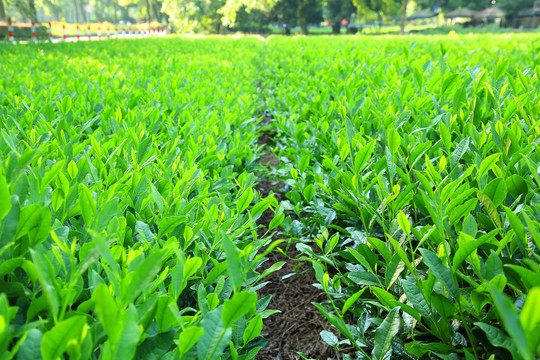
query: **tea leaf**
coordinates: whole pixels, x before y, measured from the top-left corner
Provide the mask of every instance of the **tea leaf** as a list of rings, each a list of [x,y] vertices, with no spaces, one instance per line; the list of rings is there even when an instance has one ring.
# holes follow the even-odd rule
[[[489,183],[483,191],[483,193],[489,197],[493,203],[495,207],[499,206],[506,199],[507,192],[506,184],[502,178],[497,178]]]
[[[196,326],[192,326],[184,329],[180,334],[178,340],[178,348],[182,355],[183,354],[187,353],[198,341],[204,333],[203,328]]]
[[[392,342],[393,338],[397,333],[399,329],[400,322],[399,317],[399,307],[394,307],[388,314],[380,326],[376,329],[375,333],[374,342],[374,348],[372,353],[373,359],[383,359],[387,358],[389,353],[391,354],[392,348]]]
[[[248,208],[248,207],[252,201],[254,196],[253,189],[249,188],[244,191],[244,192],[239,198],[237,204],[237,213],[241,213]]]
[[[398,132],[395,128],[392,128],[387,131],[387,141],[388,147],[390,150],[391,155],[395,155],[401,144],[402,139]]]
[[[331,346],[334,346],[338,345],[339,341],[339,339],[333,333],[324,330],[320,332],[321,339],[327,344]]]
[[[436,277],[449,291],[452,296],[456,301],[459,299],[457,289],[455,288],[450,269],[444,266],[440,258],[434,253],[424,248],[420,248],[419,250],[423,256],[423,260]]]
[[[540,312],[538,308],[540,303],[540,287],[533,287],[529,292],[520,314],[520,324],[526,336],[529,348],[534,350],[540,342]]]
[[[243,270],[241,262],[239,253],[235,245],[225,233],[223,239],[223,247],[227,256],[227,270],[230,276],[231,281],[234,291],[238,291],[240,289],[243,277]]]
[[[460,143],[455,147],[454,151],[451,156],[451,161],[452,167],[455,167],[463,156],[469,149],[469,144],[470,140],[469,137],[467,137],[460,141]]]
[[[137,350],[135,356],[136,359],[140,359],[157,360],[162,359],[164,355],[168,352],[175,336],[175,332],[173,329],[169,329],[168,331],[151,336],[145,339],[142,344],[138,345]]]
[[[96,287],[93,294],[95,305],[95,310],[98,316],[98,318],[110,341],[113,347],[118,342],[122,329],[121,319],[118,315],[118,308],[106,285],[105,284],[101,284]]]
[[[224,326],[222,319],[222,308],[221,306],[206,314],[200,324],[200,325],[204,331],[197,344],[197,358],[200,360],[213,360],[220,357],[228,343],[232,335],[232,331],[230,327]]]
[[[41,358],[41,353],[40,346],[42,342],[43,335],[40,330],[36,329],[31,329],[28,333],[24,341],[19,349],[17,356],[17,360],[33,360]]]
[[[313,184],[309,184],[309,185],[305,187],[302,193],[307,202],[309,202],[313,199],[315,192],[315,187]]]
[[[166,250],[164,249],[149,255],[135,270],[123,294],[123,299],[124,303],[131,303],[145,290],[161,269],[161,265],[166,255]]]
[[[514,358],[518,358],[519,356],[514,348],[510,339],[503,331],[495,327],[481,322],[474,323],[485,332],[488,339],[493,346],[502,347],[510,351]]]
[[[53,328],[44,334],[41,343],[41,355],[44,360],[55,360],[60,357],[69,347],[76,346],[74,347],[80,346],[86,335],[86,331],[87,325],[84,316],[75,316],[57,323]]]
[[[406,235],[410,234],[411,228],[410,222],[409,221],[407,217],[404,213],[400,211],[400,212],[398,215],[398,222],[400,227],[404,232]]]
[[[525,334],[520,324],[520,319],[513,304],[509,301],[507,297],[494,288],[490,288],[490,292],[493,298],[494,304],[505,328],[510,335],[521,356],[525,359],[534,359],[528,347]]]
[[[137,322],[137,312],[134,306],[130,304],[127,311],[123,315],[123,329],[120,336],[120,340],[118,342],[114,352],[111,358],[124,358],[129,359],[133,358],[136,352],[136,347],[139,340],[140,334],[139,328]]]
[[[475,208],[477,204],[478,200],[476,199],[469,199],[468,201],[458,206],[454,209],[448,209],[451,211],[450,214],[450,220],[449,218],[450,225],[454,225],[457,221],[470,214]]]
[[[222,316],[223,322],[223,326],[227,328],[233,324],[247,313],[255,310],[255,306],[257,299],[257,295],[253,293],[244,292],[237,293],[230,299],[225,301],[223,307]]]
[[[263,324],[262,317],[260,314],[251,319],[250,321],[244,332],[243,336],[244,346],[246,346],[250,341],[254,339],[260,335],[263,328]]]
[[[9,212],[12,206],[11,203],[11,197],[7,185],[5,176],[0,174],[0,223],[6,216]]]
[[[83,218],[85,222],[89,226],[91,226],[95,218],[97,210],[96,209],[96,203],[90,190],[85,186],[81,184],[79,187],[80,200],[80,205]]]
[[[345,303],[342,308],[342,314],[345,315],[345,314],[351,306],[355,305],[354,304],[367,288],[368,287],[366,287],[349,297]]]

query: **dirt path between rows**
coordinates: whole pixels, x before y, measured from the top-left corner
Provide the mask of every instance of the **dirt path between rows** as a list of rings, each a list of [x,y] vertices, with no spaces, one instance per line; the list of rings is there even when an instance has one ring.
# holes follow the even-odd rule
[[[280,261],[287,262],[280,270],[273,273],[265,279],[270,282],[258,292],[259,298],[272,295],[272,299],[268,308],[282,311],[264,320],[264,327],[261,335],[268,340],[268,345],[261,350],[255,359],[264,360],[291,360],[301,359],[300,351],[309,359],[336,359],[340,358],[339,354],[321,340],[320,334],[322,330],[330,330],[330,325],[310,302],[323,302],[328,299],[320,290],[311,285],[316,282],[313,270],[309,264],[301,263],[296,259],[298,252],[292,243],[287,253],[288,257],[276,251],[268,253],[269,260],[263,264],[261,271]],[[271,177],[271,171],[279,165],[279,161],[271,150],[275,143],[271,126],[272,120],[268,117],[263,117],[261,127],[270,130],[264,130],[259,137],[258,145],[265,148],[260,163],[267,167],[266,172],[260,175],[258,189],[264,197],[274,193],[277,200],[281,201],[285,198],[279,191],[284,185]],[[264,226],[259,230],[260,236],[264,234],[270,222],[274,218],[272,210],[267,210],[257,223]],[[272,238],[288,240],[286,235],[278,233]],[[287,251],[287,243],[285,242],[279,246],[283,253]]]

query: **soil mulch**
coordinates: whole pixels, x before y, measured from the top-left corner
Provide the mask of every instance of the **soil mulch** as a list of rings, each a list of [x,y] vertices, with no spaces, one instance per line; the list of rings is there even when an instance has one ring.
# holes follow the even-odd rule
[[[262,157],[260,161],[260,163],[266,166],[272,167],[276,167],[278,163],[278,159],[273,154],[269,153],[265,153]]]
[[[286,261],[285,265],[279,270],[265,278],[269,283],[258,292],[259,298],[272,295],[268,309],[273,309],[281,311],[264,320],[264,328],[261,334],[268,341],[268,345],[261,350],[255,359],[262,360],[291,360],[302,359],[298,352],[302,352],[307,358],[324,360],[340,358],[339,354],[323,341],[319,335],[322,330],[332,331],[331,326],[311,303],[316,302],[323,302],[327,300],[326,295],[312,285],[316,280],[310,264],[304,263],[295,271],[298,261],[289,259],[280,253],[273,251],[267,255],[268,259],[258,270],[263,271],[279,261]],[[281,182],[265,178],[259,182],[258,189],[264,197],[274,192],[277,200],[282,201],[283,197],[275,191],[283,187]],[[264,235],[273,216],[272,210],[266,210],[257,222],[261,227],[258,232],[259,237]],[[278,165],[279,161],[272,152],[266,150],[259,163],[273,169]],[[273,133],[267,130],[261,133],[257,144],[269,146],[273,143]],[[292,244],[287,255],[294,260],[297,256],[298,252]],[[279,246],[285,253],[288,244],[284,243]],[[281,235],[274,235],[273,239],[287,239]],[[261,123],[266,124],[270,119],[265,117]]]
[[[261,335],[268,340],[268,345],[261,350],[256,358],[262,360],[291,360],[301,359],[297,352],[301,352],[308,358],[325,360],[340,358],[339,354],[323,341],[319,335],[322,330],[332,331],[331,326],[310,302],[323,302],[327,300],[326,295],[312,285],[316,280],[312,269],[307,263],[303,263],[300,268],[294,271],[297,261],[287,259],[284,255],[274,251],[268,254],[269,260],[263,264],[264,269],[279,261],[286,261],[285,265],[280,270],[273,273],[266,278],[269,283],[258,292],[260,298],[273,295],[268,308],[282,311],[264,320],[264,328]],[[290,249],[288,255],[294,259],[298,253],[295,249]],[[281,249],[285,252],[286,245],[281,243]]]

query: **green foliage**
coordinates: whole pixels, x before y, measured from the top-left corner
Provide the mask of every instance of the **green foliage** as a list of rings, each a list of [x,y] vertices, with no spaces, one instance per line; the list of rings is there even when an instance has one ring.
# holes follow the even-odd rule
[[[328,302],[314,305],[341,334],[338,338],[326,332],[321,334],[324,341],[351,354],[351,347],[359,358],[471,358],[486,359],[490,357],[531,359],[540,356],[540,325],[533,311],[538,311],[540,220],[539,163],[538,148],[540,107],[535,96],[540,90],[540,68],[532,34],[504,38],[494,35],[456,37],[345,39],[298,39],[294,44],[279,38],[269,39],[266,77],[270,84],[265,95],[280,136],[277,144],[281,165],[277,172],[289,188],[282,206],[297,217],[282,224],[296,242],[302,259],[312,262],[319,288],[328,295]],[[279,70],[272,65],[279,61]]]
[[[258,282],[283,264],[257,272],[266,257],[258,252],[270,245],[270,239],[258,237],[256,221],[264,211],[277,205],[274,197],[262,198],[254,186],[260,150],[257,144],[257,124],[253,114],[258,111],[254,78],[258,70],[254,49],[262,46],[258,40],[175,40],[154,39],[148,40],[69,44],[53,47],[46,45],[5,47],[0,72],[5,75],[0,83],[0,229],[0,358],[35,359],[169,359],[187,358],[210,359],[254,356],[265,342],[260,338],[267,299],[258,303],[256,290],[265,285]],[[240,51],[245,55],[234,63],[228,61]],[[215,53],[216,45],[223,46],[220,54]],[[38,50],[41,61],[33,61]]]
[[[334,25],[332,25],[333,33],[335,34],[339,33],[341,21],[345,18],[350,24],[351,20],[351,15],[356,12],[354,5],[352,0],[326,0],[326,19]]]
[[[232,27],[236,24],[241,26],[247,26],[246,22],[254,20],[261,25],[267,25],[269,21],[269,13],[277,2],[276,0],[257,0],[253,1],[239,0],[183,1],[173,0],[164,0],[163,6],[163,10],[168,16],[173,25],[182,32],[202,32],[219,34],[222,30],[222,25],[228,27]],[[240,17],[243,23],[237,24],[237,15],[241,13]],[[256,14],[252,17],[249,16],[251,12]],[[265,15],[261,19],[259,15],[261,14]]]
[[[456,37],[337,39],[272,37],[263,42],[256,39],[151,39],[142,48],[129,41],[65,44],[61,48],[38,44],[40,62],[35,61],[36,47],[6,47],[0,70],[5,75],[0,83],[0,323],[0,356],[8,358],[145,359],[252,359],[265,341],[260,338],[269,298],[259,300],[256,293],[266,276],[283,266],[283,262],[258,271],[267,253],[280,243],[258,235],[256,222],[268,208],[275,212],[268,231],[282,228],[300,253],[299,258],[312,264],[319,288],[329,300],[313,304],[336,330],[320,332],[323,340],[336,349],[345,351],[344,358],[440,358],[444,359],[537,358],[540,354],[540,268],[539,117],[540,69],[532,33],[502,37],[491,35]],[[274,174],[284,185],[284,201],[259,195],[255,173],[260,170],[257,116],[263,110],[272,116],[279,165]]]
[[[369,18],[371,14],[378,18],[384,14],[387,16],[394,16],[399,13],[400,9],[401,0],[354,0],[353,3],[357,7],[359,15],[361,15]]]

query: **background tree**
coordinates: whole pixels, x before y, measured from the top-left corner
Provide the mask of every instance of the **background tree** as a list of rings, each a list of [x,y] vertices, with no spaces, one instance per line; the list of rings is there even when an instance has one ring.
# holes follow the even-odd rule
[[[151,5],[150,0],[145,0],[146,4],[146,15],[148,27],[151,27],[151,19],[152,9]]]
[[[401,0],[354,0],[354,4],[358,11],[358,15],[365,18],[369,20],[376,18],[380,22],[382,22],[385,16],[394,16],[398,14],[400,10],[400,4]]]
[[[308,10],[306,14],[307,19],[307,23],[311,25],[319,25],[324,21],[323,10],[323,4],[321,0],[309,0],[308,3]]]
[[[162,9],[164,13],[168,15],[170,20],[176,27],[182,31],[194,31],[219,33],[223,25],[232,26],[236,23],[236,16],[241,10],[249,13],[254,10],[269,12],[277,0],[164,0]]]
[[[37,13],[36,9],[35,2],[34,0],[28,0],[28,16],[32,21],[37,22]]]
[[[49,13],[51,14],[53,18],[57,19],[61,19],[64,20],[66,15],[65,12],[64,6],[70,5],[63,1],[57,0],[43,0],[41,4],[39,3],[38,2],[38,7],[43,7],[47,8]]]
[[[383,19],[383,14],[387,16],[395,16],[399,11],[401,15],[400,20],[400,34],[404,34],[405,29],[408,0],[354,0],[354,3],[358,10],[358,13],[363,15],[369,17],[370,14],[375,14],[381,23]]]
[[[297,25],[298,15],[297,8],[298,10],[298,0],[281,0],[275,4],[270,13],[270,17],[271,21],[278,23],[280,27],[283,26],[285,34],[289,35],[291,32],[291,28]]]
[[[496,6],[500,7],[501,9],[505,11],[506,15],[506,25],[516,27],[518,20],[518,12],[521,10],[531,8],[534,6],[535,0],[497,0]]]
[[[185,1],[171,0],[165,0],[163,4],[163,12],[169,16],[169,20],[176,28],[182,32],[196,32],[217,33],[221,30],[222,22],[222,14],[219,12],[225,4],[225,0],[189,0]]]
[[[3,0],[0,0],[0,21],[4,21],[3,22],[7,21],[4,2]]]
[[[309,7],[309,0],[298,0],[297,15],[298,20],[298,24],[301,30],[301,34],[306,35],[308,35],[308,25],[307,14]]]
[[[319,24],[323,21],[322,10],[322,4],[317,0],[298,0],[297,14],[298,24],[300,28],[303,35],[308,35],[308,25],[313,24]]]
[[[407,13],[407,8],[408,0],[402,0],[401,7],[400,29],[400,35],[404,35],[405,33],[405,29]]]
[[[352,1],[353,0],[327,0],[326,3],[327,17],[327,21],[332,22],[332,30],[333,34],[339,34],[341,27],[341,20],[346,19],[350,22],[351,14],[355,13],[356,9]]]
[[[37,21],[36,4],[35,6],[34,0],[14,0],[5,4],[8,7],[4,10],[7,14],[9,11],[9,7],[11,6],[16,9],[22,15],[24,19],[29,19],[33,21]],[[6,17],[14,17],[12,15]]]
[[[200,15],[201,20],[201,24],[205,32],[210,32],[215,34],[219,34],[223,24],[223,16],[221,10],[224,5],[224,1],[214,0],[204,0],[204,6]]]
[[[247,12],[254,10],[265,11],[269,11],[276,4],[277,0],[226,0],[225,5],[218,12],[224,16],[222,17],[223,24],[230,24],[234,23],[236,19],[236,15],[243,6]]]
[[[258,10],[253,10],[248,12],[243,6],[238,12],[236,17],[236,21],[234,25],[234,30],[249,33],[255,32],[260,33],[268,32],[270,30],[266,27],[271,23],[271,12],[266,12]]]
[[[75,10],[76,19],[77,23],[80,23],[82,18],[82,11],[81,9],[79,0],[74,0],[74,4]]]

